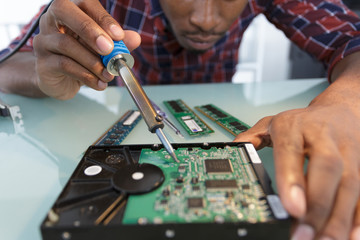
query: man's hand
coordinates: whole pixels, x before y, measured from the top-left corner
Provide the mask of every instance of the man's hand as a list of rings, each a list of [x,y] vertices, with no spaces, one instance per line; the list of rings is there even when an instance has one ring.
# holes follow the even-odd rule
[[[283,112],[271,117],[267,117],[261,120],[252,128],[236,137],[235,141],[251,141],[257,149],[267,146],[273,146],[276,179],[279,195],[287,211],[298,220],[298,224],[293,234],[294,239],[306,240],[315,238],[340,240],[341,239],[359,239],[360,230],[360,206],[357,206],[360,190],[359,174],[360,164],[360,78],[354,68],[345,67],[346,60],[339,65],[341,71],[336,72],[337,80],[311,102],[308,107]],[[304,164],[307,157],[308,163],[306,171],[304,173]]]
[[[81,85],[86,85],[97,90],[102,90],[107,87],[107,83],[113,79],[101,62],[99,55],[107,55],[113,50],[113,40],[123,40],[129,49],[132,50],[140,45],[140,37],[137,33],[130,31],[124,31],[115,20],[111,17],[97,0],[54,0],[47,12],[43,15],[40,21],[40,32],[34,39],[34,49],[36,57],[36,69],[39,88],[47,95],[59,99],[68,99],[73,97],[78,91]]]

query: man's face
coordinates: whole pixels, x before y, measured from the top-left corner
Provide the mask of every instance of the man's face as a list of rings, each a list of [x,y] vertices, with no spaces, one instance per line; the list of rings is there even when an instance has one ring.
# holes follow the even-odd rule
[[[218,40],[222,38],[231,25],[242,12],[249,0],[160,0],[160,3],[163,10],[170,23],[172,30],[180,45],[191,51],[204,52],[213,46]]]

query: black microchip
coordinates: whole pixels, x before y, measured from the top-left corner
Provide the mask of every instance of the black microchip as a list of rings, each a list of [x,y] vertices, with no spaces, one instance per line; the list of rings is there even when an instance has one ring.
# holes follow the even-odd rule
[[[191,182],[193,184],[197,184],[199,181],[198,177],[192,177]]]
[[[242,201],[240,202],[242,207],[245,208],[249,207],[248,206],[248,203],[244,201]]]
[[[114,132],[117,134],[123,134],[124,132],[124,130],[116,129]]]
[[[241,126],[242,124],[238,122],[234,121],[232,122],[229,123],[229,124],[236,127],[237,126]]]
[[[105,144],[109,145],[114,143],[115,141],[116,140],[107,139],[104,141],[104,145]]]
[[[228,173],[232,173],[233,171],[231,163],[229,159],[206,159],[205,161],[204,159],[205,165],[206,173],[211,174]]]
[[[206,188],[209,190],[214,189],[212,190],[223,189],[229,189],[238,188],[238,186],[236,180],[232,179],[233,180],[206,180],[205,183]]]
[[[184,165],[180,165],[178,168],[178,171],[182,173],[185,172],[186,168]]]
[[[179,176],[176,180],[177,183],[183,183],[184,182],[184,178],[181,176]]]
[[[200,186],[196,186],[198,185],[192,187],[193,192],[194,191],[199,191],[200,190]]]
[[[182,190],[183,189],[183,185],[176,185],[175,188],[177,190]]]
[[[173,108],[176,113],[183,112],[184,112],[184,111],[180,105],[179,105],[177,101],[168,101],[169,105]]]
[[[241,125],[242,126],[236,126],[235,128],[240,131],[245,131],[249,129],[245,126]]]
[[[202,208],[204,207],[204,203],[203,198],[188,198],[187,201],[188,208]]]
[[[210,111],[214,114],[219,118],[226,118],[227,116],[226,114],[213,107],[212,105],[206,105],[202,107],[206,108],[209,112]]]
[[[162,195],[166,197],[170,195],[170,191],[168,189],[164,189],[162,193]]]
[[[235,122],[230,122],[229,124],[237,129],[237,130],[241,131],[245,131],[249,128],[245,126],[238,122],[234,121]]]
[[[119,137],[119,135],[115,134],[110,134],[109,138],[114,139],[120,138]]]

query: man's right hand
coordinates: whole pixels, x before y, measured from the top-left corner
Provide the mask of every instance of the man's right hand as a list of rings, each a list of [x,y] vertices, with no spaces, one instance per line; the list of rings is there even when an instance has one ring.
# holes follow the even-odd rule
[[[98,0],[54,0],[48,10],[40,19],[40,33],[35,37],[33,42],[36,61],[37,84],[42,92],[51,97],[64,100],[74,97],[82,85],[86,85],[96,90],[103,90],[107,87],[107,83],[113,79],[113,76],[109,74],[103,65],[99,56],[109,54],[113,48],[113,40],[117,41],[123,40],[130,51],[139,46],[140,42],[140,37],[136,32],[130,31],[124,31],[114,19],[107,13]]]

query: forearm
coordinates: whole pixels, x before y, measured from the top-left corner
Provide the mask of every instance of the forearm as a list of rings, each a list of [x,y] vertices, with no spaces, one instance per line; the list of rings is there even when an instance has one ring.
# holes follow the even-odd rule
[[[334,67],[330,78],[331,82],[334,82],[340,79],[344,79],[346,78],[357,82],[359,81],[355,80],[360,78],[360,70],[359,72],[360,66],[360,52],[357,52],[350,55],[349,55],[337,63]]]
[[[356,112],[358,112],[360,108],[360,94],[359,96],[360,88],[360,52],[349,55],[340,61],[335,65],[330,77],[331,83],[329,87],[312,101],[310,105],[314,106],[315,105],[323,106],[344,104],[347,108],[351,109]]]
[[[0,65],[0,87],[1,91],[8,93],[12,93],[26,96],[31,97],[45,97],[46,95],[38,88],[37,83],[37,77],[35,69],[35,57],[32,52],[19,52]]]

